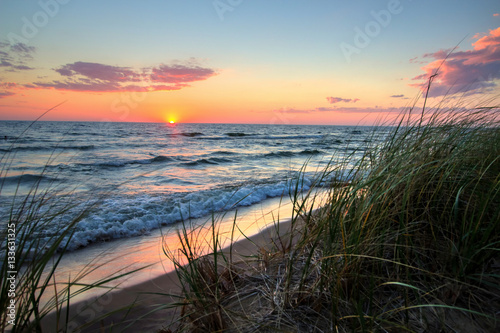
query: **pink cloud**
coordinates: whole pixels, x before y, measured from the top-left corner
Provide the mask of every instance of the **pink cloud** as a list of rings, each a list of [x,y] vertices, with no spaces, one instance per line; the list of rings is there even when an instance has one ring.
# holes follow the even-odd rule
[[[350,102],[355,103],[360,100],[358,98],[354,99],[346,99],[338,97],[326,97],[326,98],[330,104],[333,104],[341,102],[350,103]]]
[[[407,109],[406,107],[390,108],[386,108],[375,106],[377,107],[340,107],[333,109],[327,109],[326,107],[324,111],[331,111],[339,113],[399,113]],[[318,112],[319,111],[321,110],[318,110],[323,108],[317,108]]]
[[[36,88],[53,88],[59,90],[77,91],[86,92],[105,92],[122,91],[121,86],[112,82],[101,82],[97,81],[93,82],[85,79],[83,79],[76,81],[68,81],[62,82],[57,80],[50,82],[35,82],[34,84]],[[32,85],[26,85],[27,88],[32,87]]]
[[[153,68],[150,77],[151,81],[155,82],[170,83],[181,83],[205,80],[212,76],[216,75],[216,72],[214,70],[207,68],[203,68],[199,66],[194,66],[190,67],[182,65],[173,65],[171,66],[162,64],[162,65]]]
[[[15,83],[11,82],[0,82],[0,88],[3,89],[10,89],[18,87],[19,86]],[[5,91],[0,91],[0,98],[3,98],[15,95],[15,93],[10,91],[4,90]],[[2,81],[1,78],[0,81]]]
[[[70,63],[53,70],[66,78],[64,81],[58,80],[54,80],[50,82],[34,82],[33,85],[25,85],[25,87],[48,88],[63,90],[86,92],[134,92],[165,91],[178,90],[189,86],[188,83],[205,80],[217,74],[215,70],[197,65],[195,61],[191,60],[188,64],[184,65],[179,64],[173,65],[166,65],[162,64],[156,67],[146,68],[139,70],[128,67],[113,66],[98,63],[80,62]]]
[[[500,16],[500,13],[497,13],[493,14],[494,17],[496,17]]]
[[[135,72],[130,67],[120,67],[88,62],[74,62],[76,63],[66,65],[54,70],[63,76],[73,77],[79,75],[91,79],[119,82],[134,81],[140,80],[140,74]]]
[[[486,35],[475,35],[476,42],[472,43],[473,49],[465,51],[457,51],[451,52],[447,50],[442,50],[432,53],[423,55],[424,58],[431,58],[436,59],[421,68],[425,73],[414,77],[413,80],[424,81],[420,83],[409,84],[412,86],[425,88],[424,84],[429,78],[429,77],[437,72],[438,74],[435,78],[431,87],[430,96],[441,96],[446,94],[461,93],[482,93],[489,88],[498,86],[495,80],[500,79],[500,27],[492,30]]]
[[[273,112],[288,113],[310,113],[325,112],[348,113],[400,113],[408,109],[407,107],[390,108],[376,107],[367,107],[363,108],[351,107],[315,107],[317,108],[306,109],[284,108],[273,110]]]
[[[32,46],[29,46],[23,43],[11,44],[7,42],[0,42],[0,68],[10,72],[14,72],[24,70],[30,70],[35,69],[27,65],[26,62],[33,59],[33,55],[36,51],[36,48]]]
[[[0,98],[2,98],[10,96],[15,95],[15,93],[7,91],[2,92],[1,90],[0,93]]]
[[[9,89],[14,88],[18,86],[16,83],[10,82],[1,82],[0,84],[0,88]]]

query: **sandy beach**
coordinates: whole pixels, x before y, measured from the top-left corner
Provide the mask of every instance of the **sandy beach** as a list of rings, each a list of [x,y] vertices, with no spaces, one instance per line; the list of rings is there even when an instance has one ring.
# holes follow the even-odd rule
[[[171,326],[180,315],[181,307],[172,307],[174,303],[183,301],[176,296],[181,294],[180,284],[171,262],[165,258],[160,265],[167,273],[158,275],[159,268],[148,268],[143,272],[135,273],[114,290],[105,291],[101,296],[88,296],[84,299],[76,302],[70,306],[68,329],[72,331],[91,332],[97,332],[104,328],[113,327],[113,331],[142,332],[153,332],[175,326]],[[242,214],[238,221],[238,226],[244,234],[237,231],[233,236],[236,240],[232,246],[232,257],[235,262],[242,262],[250,256],[256,256],[262,248],[272,246],[272,241],[278,234],[283,238],[290,230],[291,205],[282,204],[280,199],[271,199],[263,206],[243,209]],[[233,212],[228,212],[225,219],[221,221],[217,225],[219,235],[227,235],[224,252],[229,253],[230,235],[232,227]],[[207,247],[198,250],[204,253],[209,252],[210,229],[206,226],[199,229],[196,237]],[[55,314],[50,314],[43,323],[48,332],[52,330],[57,326],[57,319]],[[177,235],[171,233],[163,237],[167,239],[169,249],[174,250],[181,245],[175,244]],[[150,247],[145,256],[155,251],[160,252],[162,246]],[[65,323],[65,310],[60,317],[60,323]],[[273,222],[279,216],[280,223]],[[262,213],[266,208],[267,214]],[[113,266],[113,261],[108,264]],[[140,256],[140,252],[134,254]],[[89,327],[86,323],[92,323]]]
[[[500,333],[500,12],[499,1],[264,1],[220,0],[197,2],[157,0],[139,1],[0,0],[0,333],[61,333],[114,332],[192,333],[413,332]]]

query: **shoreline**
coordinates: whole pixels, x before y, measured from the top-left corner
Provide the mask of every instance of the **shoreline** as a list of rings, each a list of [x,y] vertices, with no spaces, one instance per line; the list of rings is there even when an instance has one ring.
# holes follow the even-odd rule
[[[163,235],[161,228],[156,236],[145,236],[147,247],[130,247],[125,250],[115,245],[123,254],[120,260],[128,257],[135,258],[153,253],[157,258],[163,258],[144,270],[130,275],[117,286],[112,286],[107,289],[97,288],[85,293],[83,297],[73,298],[70,306],[68,331],[99,332],[103,326],[112,327],[119,331],[132,329],[134,331],[157,331],[170,324],[178,317],[182,306],[168,309],[168,304],[183,301],[175,296],[180,295],[182,290],[173,263],[161,250],[166,237],[169,249],[179,249],[178,236],[173,228]],[[233,261],[237,263],[246,263],[249,257],[259,255],[259,250],[271,246],[278,235],[283,238],[290,233],[293,205],[285,198],[278,197],[268,199],[258,204],[227,211],[216,217],[216,231],[222,253],[227,253],[231,248]],[[189,230],[195,230],[194,236],[198,244],[204,244],[196,250],[198,256],[211,253],[209,240],[212,235],[210,217],[191,221],[185,225]],[[60,315],[58,326],[56,313],[51,313],[42,320],[42,326],[47,330],[65,324],[66,314],[64,308]],[[312,195],[317,204],[322,200],[327,192],[323,191],[315,191]],[[109,278],[117,270],[106,271],[102,277]],[[116,245],[123,242],[134,242],[133,238],[116,241]],[[69,254],[82,257],[84,252]],[[111,259],[108,265],[113,266],[115,260]],[[233,232],[233,225],[236,220],[237,228]],[[100,252],[96,248],[87,250]],[[126,308],[134,303],[131,309]],[[60,282],[65,280],[59,277]]]
[[[167,328],[180,316],[181,306],[171,308],[167,306],[180,301],[176,296],[181,294],[181,287],[175,270],[152,279],[107,292],[103,295],[80,301],[70,306],[68,329],[73,330],[77,329],[83,325],[81,332],[96,332],[112,326],[119,331],[126,330],[152,332]],[[258,250],[272,244],[271,240],[279,234],[280,237],[286,236],[290,230],[292,220],[288,219],[266,227],[254,235],[237,240],[232,245],[232,252],[237,261],[243,261],[245,257],[257,255]],[[43,328],[49,330],[57,326],[57,319],[55,313],[51,313],[43,320]],[[63,324],[66,314],[64,310],[59,322]],[[229,245],[222,249],[224,253],[229,250]],[[94,322],[91,326],[85,327],[89,322]],[[133,303],[132,309],[127,307]]]
[[[95,270],[79,283],[91,283],[115,275],[120,271],[126,269],[128,271],[149,266],[147,269],[143,269],[140,275],[136,274],[117,281],[124,286],[130,286],[138,284],[173,271],[174,267],[162,252],[164,243],[173,247],[178,243],[177,229],[182,228],[182,222],[153,230],[146,235],[117,239],[110,242],[97,243],[81,249],[65,253],[58,267],[56,280],[61,283],[67,283],[69,277],[74,277],[87,265],[92,266]],[[284,202],[280,197],[270,198],[250,206],[240,207],[215,215],[221,234],[225,235],[229,234],[236,214],[238,227],[243,232],[235,235],[235,241],[238,241],[238,237],[246,237],[259,233],[273,223],[275,217],[283,221],[291,218],[291,206],[289,202]],[[200,233],[210,225],[211,217],[207,216],[193,219],[186,222],[186,227],[200,229]],[[229,241],[229,237],[224,237],[225,242]],[[84,295],[77,300],[85,300]]]
[[[100,243],[78,250],[65,253],[56,271],[56,285],[59,290],[67,284],[68,280],[75,281],[75,277],[85,270],[91,269],[92,271],[77,282],[84,284],[91,284],[98,281],[107,280],[111,277],[135,270],[141,271],[109,282],[105,285],[112,287],[120,286],[121,288],[134,286],[174,271],[174,264],[163,254],[163,246],[167,245],[171,248],[180,247],[177,232],[182,227],[182,223],[156,229],[147,234],[142,236],[118,239],[108,243]],[[292,206],[287,198],[274,197],[250,206],[242,207],[219,213],[215,217],[222,248],[228,247],[231,242],[235,243],[242,238],[249,237],[261,232],[271,225],[275,224],[276,220],[283,221],[289,220],[292,215]],[[211,224],[210,216],[189,220],[185,223],[188,229],[197,228],[197,237],[211,237],[211,233],[206,233]],[[97,297],[105,292],[102,288],[93,288],[73,298],[72,302],[84,301]],[[47,302],[53,296],[53,292],[46,292],[42,298],[42,304]],[[239,231],[235,230],[234,239],[230,240],[235,217]],[[320,190],[315,192],[319,198],[326,193]],[[199,249],[200,253],[204,251],[211,250],[205,245],[206,249]]]

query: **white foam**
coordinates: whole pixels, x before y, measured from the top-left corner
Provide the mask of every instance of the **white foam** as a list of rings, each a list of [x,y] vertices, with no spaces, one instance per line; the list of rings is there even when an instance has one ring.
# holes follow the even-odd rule
[[[127,237],[132,237],[147,234],[152,230],[168,224],[176,223],[183,219],[198,218],[209,215],[213,212],[220,212],[242,206],[249,206],[260,202],[266,199],[286,195],[295,190],[295,184],[284,182],[276,184],[265,184],[242,187],[236,191],[228,189],[219,189],[189,193],[183,197],[156,196],[124,197],[109,198],[103,201],[99,206],[95,213],[92,213],[77,224],[75,232],[67,249],[74,250],[87,246],[92,243]],[[313,182],[309,179],[305,178],[300,182],[301,190],[308,190]]]

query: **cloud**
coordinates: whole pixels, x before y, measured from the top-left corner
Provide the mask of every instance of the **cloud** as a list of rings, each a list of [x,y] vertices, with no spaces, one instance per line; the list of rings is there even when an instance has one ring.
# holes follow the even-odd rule
[[[15,95],[15,93],[7,91],[2,92],[1,90],[0,93],[0,98],[2,98],[10,96]]]
[[[338,97],[326,97],[326,98],[330,104],[333,104],[341,102],[350,103],[350,102],[355,103],[360,100],[358,98],[354,99],[346,99]]]
[[[500,15],[500,13],[496,13],[492,15],[495,17],[499,17]]]
[[[161,65],[152,69],[151,77],[152,82],[173,83],[182,83],[198,81],[205,80],[212,76],[216,74],[214,70],[207,68],[203,68],[199,66],[194,66],[190,67],[182,65],[174,65],[170,66],[166,65]]]
[[[36,82],[32,85],[26,85],[27,88],[35,87],[42,88],[53,88],[59,90],[79,91],[92,92],[120,91],[120,86],[115,84],[111,82],[92,82],[82,79],[78,81],[63,81],[65,82],[58,81],[46,82],[48,83],[40,82]]]
[[[286,108],[282,108],[273,110],[273,112],[280,113],[310,113],[315,111],[312,109],[299,109],[284,107]]]
[[[17,87],[17,85],[16,83],[8,82],[1,82],[2,81],[4,80],[0,79],[0,85],[0,89],[11,89]],[[7,90],[3,90],[5,91],[0,91],[0,98],[8,97],[11,96],[15,95],[15,93]]]
[[[433,82],[429,95],[433,97],[457,93],[482,93],[490,88],[497,87],[495,80],[500,79],[500,27],[484,35],[478,34],[474,36],[475,42],[472,43],[473,49],[465,51],[455,51],[441,50],[434,53],[423,54],[423,58],[431,58],[435,60],[421,68],[426,73],[416,76],[412,80],[424,82],[410,84],[410,86],[425,88],[425,83],[432,74],[438,73]]]
[[[410,59],[409,61],[410,63],[421,64],[425,64],[425,61],[419,60],[419,56],[417,56],[415,57]]]
[[[283,108],[273,110],[273,112],[282,113],[310,113],[325,112],[348,113],[400,113],[408,109],[407,107],[389,108],[384,108],[376,106],[377,107],[364,107],[366,108],[361,107],[357,108],[358,107],[319,107],[308,109]]]
[[[394,98],[405,98],[405,95],[403,94],[398,94],[396,95],[392,95],[389,97]]]
[[[407,109],[406,107],[390,108],[385,108],[376,106],[374,107],[341,107],[329,111],[332,111],[340,113],[399,113]]]
[[[34,82],[33,85],[39,88],[51,88],[62,90],[85,92],[132,92],[165,91],[178,90],[185,87],[189,87],[189,83],[205,80],[217,74],[214,69],[206,68],[200,66],[193,59],[185,64],[166,65],[161,63],[159,66],[138,70],[131,67],[124,67],[88,62],[77,62],[64,65],[54,70],[66,79],[64,80],[54,80],[50,82]]]
[[[10,46],[10,50],[14,52],[25,58],[33,59],[32,58],[34,57],[32,55],[36,52],[36,48],[33,46],[29,46],[23,43],[19,43],[11,45]]]
[[[0,84],[0,88],[8,89],[13,88],[19,86],[15,83],[11,82],[1,82]]]
[[[63,76],[71,77],[82,76],[92,80],[98,80],[114,82],[140,81],[141,75],[128,67],[122,67],[99,64],[100,63],[80,62],[74,62],[76,63],[66,65],[54,70]]]
[[[33,55],[36,51],[36,48],[32,46],[29,46],[23,43],[12,44],[4,42],[0,42],[0,69],[11,72],[14,71],[31,70],[35,68],[28,66],[26,62],[33,59]]]

